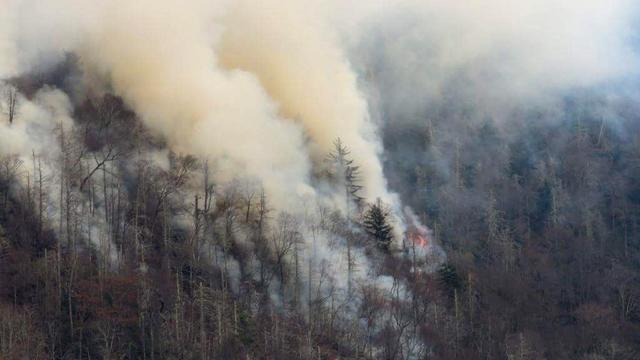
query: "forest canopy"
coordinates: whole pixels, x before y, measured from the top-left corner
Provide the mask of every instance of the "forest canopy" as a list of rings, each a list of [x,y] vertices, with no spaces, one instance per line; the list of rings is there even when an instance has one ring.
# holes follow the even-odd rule
[[[627,0],[459,1],[356,1],[238,0],[150,1],[13,0],[0,3],[0,359],[640,359],[640,70],[637,44],[640,7]]]

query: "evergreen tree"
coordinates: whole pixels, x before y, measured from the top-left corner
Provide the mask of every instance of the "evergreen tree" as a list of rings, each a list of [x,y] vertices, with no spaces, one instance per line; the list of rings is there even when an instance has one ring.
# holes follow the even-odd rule
[[[389,223],[389,212],[378,198],[375,203],[370,205],[368,210],[365,212],[363,224],[366,232],[374,239],[375,239],[378,246],[388,252],[393,236],[392,232],[393,228]]]
[[[446,291],[451,292],[460,288],[461,283],[460,278],[455,267],[448,263],[441,266],[438,270],[438,279],[440,284]]]
[[[350,157],[350,152],[347,147],[343,144],[340,138],[339,138],[334,141],[334,149],[328,156],[328,160],[330,167],[331,176],[344,188],[347,205],[347,209],[350,209],[352,204],[354,204],[359,208],[363,198],[358,194],[362,187],[359,183],[360,181],[359,167],[354,165],[354,161]]]
[[[345,197],[345,217],[348,224],[347,228],[350,228],[351,218],[354,213],[359,212],[363,198],[357,194],[363,188],[359,183],[359,167],[354,165],[354,161],[349,157],[350,152],[338,137],[334,142],[334,149],[328,156],[328,161],[330,166],[329,171],[331,176],[336,183],[337,187],[343,189]],[[352,284],[352,276],[356,263],[352,253],[352,239],[348,236],[346,237],[347,243],[348,283],[348,293],[351,294]],[[354,206],[356,211],[351,211]]]

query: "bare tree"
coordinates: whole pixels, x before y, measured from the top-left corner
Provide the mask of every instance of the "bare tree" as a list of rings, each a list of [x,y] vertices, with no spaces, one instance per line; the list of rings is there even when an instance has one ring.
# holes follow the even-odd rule
[[[359,168],[350,157],[350,152],[347,147],[343,144],[340,138],[334,140],[334,149],[328,156],[330,174],[337,183],[338,186],[344,189],[345,199],[345,217],[347,221],[346,228],[347,258],[348,294],[351,295],[352,287],[352,280],[355,264],[355,260],[352,254],[352,240],[350,234],[352,212],[351,208],[355,206],[355,210],[359,209],[363,198],[358,194],[362,188],[360,184]]]
[[[286,259],[289,253],[294,250],[300,240],[299,224],[295,217],[286,213],[281,213],[277,218],[275,227],[272,236],[272,244],[276,259],[276,263],[280,277],[282,294],[284,300],[285,286],[287,281],[286,266]]]
[[[5,91],[5,98],[6,108],[4,112],[7,117],[10,124],[15,120],[18,114],[18,90],[11,86],[8,86]]]

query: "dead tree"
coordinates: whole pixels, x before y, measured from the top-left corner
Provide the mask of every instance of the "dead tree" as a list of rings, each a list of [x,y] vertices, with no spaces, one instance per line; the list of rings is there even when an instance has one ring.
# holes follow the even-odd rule
[[[345,197],[345,217],[347,221],[346,231],[348,280],[348,293],[351,294],[352,277],[355,265],[355,260],[352,254],[352,247],[349,232],[351,225],[352,208],[357,211],[360,207],[363,199],[359,194],[362,187],[360,184],[359,166],[354,165],[354,161],[350,157],[350,152],[347,147],[343,144],[340,138],[334,140],[334,150],[328,155],[329,169],[331,176],[344,191]]]
[[[13,87],[8,87],[5,92],[5,96],[6,106],[5,113],[7,116],[9,123],[12,124],[18,114],[18,94],[17,90]]]

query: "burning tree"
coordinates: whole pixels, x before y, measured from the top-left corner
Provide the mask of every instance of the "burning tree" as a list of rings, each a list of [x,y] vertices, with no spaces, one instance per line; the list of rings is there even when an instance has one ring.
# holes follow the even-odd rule
[[[371,204],[365,213],[363,223],[365,230],[372,238],[376,240],[377,245],[383,250],[388,251],[393,238],[393,228],[389,222],[389,216],[390,212],[388,208],[382,203],[380,199],[377,199],[375,203]]]

